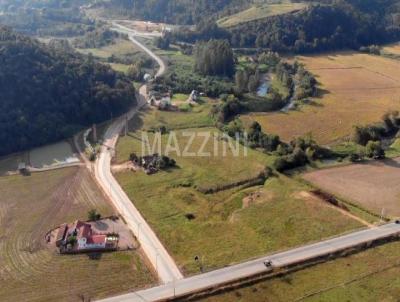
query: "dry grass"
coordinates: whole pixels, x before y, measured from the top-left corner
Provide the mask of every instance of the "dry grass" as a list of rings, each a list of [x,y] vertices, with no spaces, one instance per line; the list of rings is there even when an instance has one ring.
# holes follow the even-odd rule
[[[279,3],[269,3],[272,1],[260,1],[249,8],[236,14],[223,18],[218,21],[219,25],[225,27],[230,27],[235,26],[239,24],[257,20],[276,15],[284,14],[303,9],[307,6],[303,3],[293,3],[284,0]]]
[[[384,208],[386,215],[394,217],[400,217],[400,211],[399,205],[400,197],[400,158],[395,159],[389,159],[382,161],[376,161],[363,164],[355,164],[336,168],[321,170],[305,174],[304,178],[323,189],[346,199],[357,203],[363,207],[377,214],[381,214],[382,208]]]
[[[97,298],[128,291],[152,283],[154,279],[142,261],[140,256],[134,252],[123,252],[104,254],[97,260],[91,260],[88,255],[62,256],[47,247],[44,237],[48,230],[64,222],[68,222],[77,219],[86,219],[88,209],[95,208],[105,216],[114,213],[85,169],[69,168],[50,172],[32,174],[30,177],[14,176],[0,178],[0,285],[0,301],[79,301],[79,295],[84,294],[86,298]]]
[[[387,53],[398,55],[400,55],[400,44],[398,43],[394,43],[396,44],[392,44],[382,48],[383,51]]]
[[[314,99],[311,104],[302,106],[298,110],[287,113],[255,114],[244,116],[244,121],[257,120],[269,132],[278,134],[285,140],[308,133],[312,133],[314,138],[320,143],[327,144],[340,140],[352,134],[354,125],[371,123],[379,121],[382,115],[389,110],[399,109],[400,93],[400,62],[382,57],[363,54],[346,52],[329,55],[299,57],[300,61],[305,64],[308,69],[315,74],[321,85],[321,97]]]

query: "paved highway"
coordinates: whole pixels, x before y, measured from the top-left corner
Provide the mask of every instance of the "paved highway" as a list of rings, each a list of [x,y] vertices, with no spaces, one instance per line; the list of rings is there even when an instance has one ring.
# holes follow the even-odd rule
[[[128,226],[138,239],[142,248],[158,274],[160,279],[163,283],[172,282],[172,281],[182,279],[183,277],[176,264],[145,220],[115,179],[111,172],[111,161],[119,135],[125,126],[126,119],[130,119],[136,114],[137,110],[144,106],[146,102],[145,86],[142,86],[138,94],[138,107],[132,110],[122,117],[118,119],[109,127],[104,136],[104,142],[97,160],[95,164],[95,176],[98,182],[109,196],[115,207],[125,220]],[[165,71],[165,66],[162,60],[147,48],[139,42],[130,34],[129,39],[156,60],[160,66],[156,76],[162,75]]]
[[[327,240],[271,255],[254,260],[195,276],[148,289],[132,293],[101,300],[99,302],[129,302],[158,301],[185,295],[221,285],[264,273],[272,270],[265,267],[264,261],[270,260],[274,268],[278,268],[301,263],[305,261],[315,259],[345,250],[362,244],[366,244],[377,240],[400,235],[400,224],[391,223],[382,226],[356,232],[339,237]]]

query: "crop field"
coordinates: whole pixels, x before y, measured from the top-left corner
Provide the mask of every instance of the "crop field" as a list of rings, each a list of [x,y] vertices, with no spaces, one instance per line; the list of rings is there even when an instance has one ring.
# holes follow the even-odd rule
[[[277,278],[265,281],[213,297],[197,301],[218,302],[244,301],[261,302],[276,302],[299,301],[309,302],[326,301],[350,301],[354,302],[397,301],[400,294],[400,265],[398,257],[400,242],[394,242],[343,258],[338,259],[311,267]]]
[[[85,170],[76,168],[68,168],[49,172],[35,173],[28,177],[19,176],[0,177],[0,285],[0,301],[81,301],[83,296],[87,300],[125,292],[154,283],[154,278],[143,262],[141,256],[133,251],[102,254],[98,257],[89,257],[89,255],[61,256],[54,250],[46,246],[45,235],[51,229],[64,222],[71,222],[77,219],[87,219],[87,211],[95,207],[104,216],[111,215],[113,211]]]
[[[394,217],[400,217],[400,158],[388,159],[381,161],[374,161],[363,164],[354,164],[346,166],[316,171],[308,173],[302,177],[313,184],[322,189],[352,202],[356,203],[362,207],[380,215],[383,208],[385,216]]]
[[[350,136],[353,132],[353,127],[358,124],[366,124],[378,122],[384,113],[390,110],[398,110],[400,99],[400,61],[388,59],[383,57],[349,52],[326,55],[299,57],[299,61],[305,64],[307,69],[314,73],[320,83],[320,97],[313,99],[310,104],[300,106],[297,110],[286,113],[281,112],[261,114],[251,114],[242,117],[245,121],[254,120],[258,121],[266,131],[280,135],[282,139],[286,140],[309,133],[321,144],[328,144],[342,140]]]
[[[224,157],[222,153],[215,153],[213,143],[206,145],[203,151],[211,153],[210,157],[192,156],[177,156],[174,151],[168,155],[177,161],[177,167],[150,176],[141,171],[135,172],[121,172],[116,174],[117,179],[125,191],[153,228],[184,272],[190,274],[199,272],[199,265],[193,260],[196,255],[201,258],[205,270],[209,270],[274,251],[299,245],[361,227],[361,223],[328,206],[322,201],[311,198],[306,193],[309,187],[284,176],[272,177],[263,185],[247,188],[240,186],[211,194],[202,194],[198,188],[212,188],[256,177],[265,167],[273,162],[274,157],[254,150],[247,150],[247,157],[241,148],[238,157],[234,156],[229,150]],[[130,152],[141,152],[141,132],[138,130],[120,139],[116,152],[119,163],[128,160]],[[190,128],[190,121],[182,123],[187,129],[177,130],[175,133],[181,152],[190,138],[182,136],[183,132],[193,132],[197,134],[206,132],[217,133],[216,128]],[[152,111],[141,117],[140,127],[147,129],[159,119],[154,119],[154,114],[165,114],[164,112]],[[203,137],[196,135],[189,152],[196,152],[203,143]],[[163,147],[166,143],[169,134],[162,136]],[[167,126],[176,119],[164,120]],[[179,119],[180,115],[174,114]]]
[[[239,24],[244,23],[277,15],[284,14],[303,9],[307,6],[303,3],[293,3],[290,1],[283,0],[281,1],[263,1],[259,1],[248,9],[227,17],[222,18],[218,22],[219,25],[225,27],[230,27],[235,26]]]

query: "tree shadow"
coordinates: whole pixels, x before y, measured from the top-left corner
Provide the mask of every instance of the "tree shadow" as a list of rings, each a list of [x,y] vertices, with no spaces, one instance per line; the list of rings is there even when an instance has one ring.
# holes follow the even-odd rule
[[[96,229],[103,231],[107,230],[108,229],[108,225],[105,223],[101,221],[96,221],[95,224]]]
[[[102,257],[102,253],[100,252],[95,252],[91,253],[88,253],[87,255],[90,260],[101,260]]]

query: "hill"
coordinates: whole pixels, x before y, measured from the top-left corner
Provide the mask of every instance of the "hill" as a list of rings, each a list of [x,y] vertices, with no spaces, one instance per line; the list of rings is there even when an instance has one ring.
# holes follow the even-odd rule
[[[103,121],[124,112],[135,103],[135,91],[129,80],[122,75],[116,73],[108,66],[96,63],[89,56],[86,60],[78,54],[44,45],[33,39],[17,33],[5,27],[0,27],[0,101],[0,155],[19,151],[68,137],[83,127]]]
[[[357,0],[321,0],[319,4],[313,4],[307,9],[294,13],[281,15],[245,23],[231,28],[232,36],[231,43],[236,47],[256,47],[269,48],[275,51],[292,52],[298,53],[330,50],[335,49],[351,48],[356,49],[363,45],[379,44],[400,39],[400,23],[397,17],[399,8],[396,0],[369,0],[365,1]]]
[[[196,24],[202,20],[221,15],[230,15],[248,7],[252,1],[240,0],[152,0],[111,0],[109,1],[99,1],[94,7],[103,9],[108,16],[112,13],[118,15],[133,18],[173,24],[182,24],[189,25]]]

